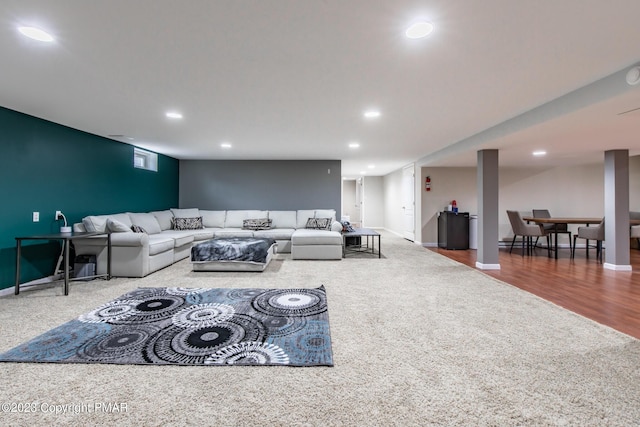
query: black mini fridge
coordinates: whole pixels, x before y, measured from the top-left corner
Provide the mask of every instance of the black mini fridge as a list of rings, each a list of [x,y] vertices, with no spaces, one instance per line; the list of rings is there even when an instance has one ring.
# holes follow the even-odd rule
[[[469,212],[463,212],[441,211],[438,217],[438,247],[443,249],[460,250],[469,249]]]

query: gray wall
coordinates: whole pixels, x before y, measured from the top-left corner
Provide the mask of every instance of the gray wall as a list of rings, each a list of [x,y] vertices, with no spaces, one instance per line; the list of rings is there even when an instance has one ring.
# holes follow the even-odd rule
[[[293,161],[283,160],[263,161],[253,160],[249,161],[235,160],[180,160],[179,205],[183,208],[197,207],[202,209],[217,210],[249,209],[288,210],[326,208],[335,209],[339,219],[341,213],[341,162],[337,160],[325,160]]]

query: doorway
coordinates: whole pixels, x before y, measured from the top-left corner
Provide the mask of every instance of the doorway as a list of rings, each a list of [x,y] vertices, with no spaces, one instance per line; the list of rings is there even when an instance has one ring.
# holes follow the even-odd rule
[[[414,165],[412,164],[403,168],[402,181],[402,201],[403,221],[404,227],[402,236],[411,241],[415,241],[415,176]]]

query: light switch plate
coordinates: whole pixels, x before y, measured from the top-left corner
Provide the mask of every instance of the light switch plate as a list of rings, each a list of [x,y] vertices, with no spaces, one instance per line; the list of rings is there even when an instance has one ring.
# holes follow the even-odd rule
[[[39,212],[33,212],[32,218],[33,222],[39,222]]]

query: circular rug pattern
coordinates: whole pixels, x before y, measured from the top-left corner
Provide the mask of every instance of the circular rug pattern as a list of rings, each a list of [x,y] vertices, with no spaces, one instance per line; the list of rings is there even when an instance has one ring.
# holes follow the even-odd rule
[[[220,349],[244,340],[257,341],[263,340],[267,332],[267,328],[259,321],[249,316],[236,314],[228,320],[215,325],[198,328],[184,328],[173,325],[160,332],[150,340],[144,350],[145,358],[153,363],[202,364],[207,357]]]
[[[259,312],[272,316],[312,316],[327,311],[327,306],[325,293],[315,289],[273,289],[262,293],[255,298],[252,302],[252,306]]]
[[[257,316],[268,329],[269,337],[273,338],[278,337],[282,337],[296,333],[304,329],[307,323],[307,317],[302,317],[296,316],[292,317],[272,316],[268,316],[258,313]]]
[[[170,288],[166,288],[166,293],[168,294],[182,296],[186,296],[192,294],[196,294],[206,292],[210,290],[211,289],[203,288],[193,288],[177,287],[174,287]]]
[[[155,295],[140,301],[135,307],[135,311],[130,314],[126,319],[117,319],[110,322],[117,323],[126,322],[126,324],[141,324],[159,321],[166,319],[171,319],[173,315],[182,309],[185,304],[184,298],[180,296],[164,294],[165,295]]]
[[[236,289],[229,289],[227,293],[226,292],[226,297],[231,300],[236,300],[243,301],[250,300],[264,292],[264,289],[248,288],[240,288]]]
[[[172,320],[174,325],[185,328],[198,328],[216,325],[229,320],[235,313],[234,307],[226,304],[210,303],[208,304],[199,304],[185,308],[173,315]]]
[[[133,315],[138,313],[136,307],[143,301],[137,300],[127,300],[118,300],[112,301],[78,317],[78,321],[89,323],[104,323],[117,322],[128,318]]]
[[[97,337],[90,341],[78,351],[77,356],[81,359],[89,361],[116,362],[120,359],[124,363],[139,363],[144,361],[142,357],[142,350],[149,339],[161,329],[150,325],[138,325],[135,329],[131,328],[124,329],[120,328],[113,330],[106,335]]]
[[[241,365],[245,364],[250,365],[261,364],[259,365],[273,364],[284,365],[289,364],[289,358],[283,349],[274,344],[250,341],[230,345],[218,351],[206,359],[204,363],[209,364],[227,365],[236,364]]]

